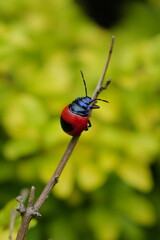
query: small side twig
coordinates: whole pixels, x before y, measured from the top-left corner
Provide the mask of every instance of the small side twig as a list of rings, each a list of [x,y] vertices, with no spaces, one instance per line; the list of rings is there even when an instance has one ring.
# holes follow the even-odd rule
[[[28,207],[33,206],[34,201],[35,197],[35,188],[36,187],[32,186],[31,189],[28,201]]]
[[[18,201],[20,202],[20,206],[17,210],[21,213],[22,217],[22,220],[20,228],[18,232],[16,240],[24,240],[28,230],[29,224],[32,218],[35,217],[40,216],[39,212],[38,212],[41,207],[45,201],[55,185],[57,183],[60,176],[65,166],[79,139],[80,135],[78,135],[72,137],[63,156],[56,169],[51,178],[40,195],[34,205],[33,203],[34,201],[35,189],[36,188],[32,187],[28,203],[28,206],[25,210],[23,201],[19,196]],[[112,36],[112,39],[109,51],[105,65],[101,76],[99,80],[95,90],[92,96],[93,100],[97,98],[101,91],[107,88],[111,81],[111,80],[105,81],[107,82],[103,84],[104,79],[108,68],[112,53],[114,44],[114,36]]]

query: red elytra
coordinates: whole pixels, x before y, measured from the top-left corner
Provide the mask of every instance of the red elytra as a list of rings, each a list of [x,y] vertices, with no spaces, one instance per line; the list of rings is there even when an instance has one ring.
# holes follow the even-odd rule
[[[79,115],[73,113],[69,110],[69,106],[66,106],[63,110],[61,114],[61,124],[64,131],[68,134],[74,136],[79,135],[83,130],[87,129],[87,128],[89,121],[88,117],[83,117]]]

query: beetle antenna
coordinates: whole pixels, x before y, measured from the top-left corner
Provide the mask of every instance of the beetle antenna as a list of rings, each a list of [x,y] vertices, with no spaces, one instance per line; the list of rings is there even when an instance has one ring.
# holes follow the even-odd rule
[[[106,100],[100,99],[93,99],[90,103],[90,104],[95,101],[98,100],[98,101],[102,101],[108,103],[110,103]]]
[[[87,87],[86,83],[83,72],[82,73],[82,69],[80,72],[82,77],[85,89],[86,98],[88,94],[87,93]]]

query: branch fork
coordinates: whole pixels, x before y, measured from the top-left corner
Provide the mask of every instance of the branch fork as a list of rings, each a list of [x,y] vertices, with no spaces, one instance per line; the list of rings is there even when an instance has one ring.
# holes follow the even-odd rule
[[[32,185],[28,201],[28,205],[25,209],[24,202],[23,198],[19,195],[16,199],[19,203],[19,206],[16,207],[16,210],[20,213],[22,217],[26,215],[27,216],[31,216],[32,218],[35,217],[41,217],[41,215],[35,207],[33,203],[34,202],[35,194],[35,187],[33,186]]]
[[[18,232],[16,240],[25,240],[26,235],[28,230],[29,224],[32,218],[36,217],[40,217],[41,215],[39,212],[39,210],[45,201],[48,197],[53,188],[58,182],[60,176],[72,152],[78,141],[81,134],[72,137],[61,160],[51,178],[43,190],[36,202],[34,204],[35,194],[35,187],[33,186],[32,185],[28,201],[28,205],[25,209],[23,197],[19,196],[17,198],[18,203],[19,201],[19,206],[15,209],[21,214],[22,218],[21,224]],[[104,69],[93,94],[92,97],[93,100],[97,98],[101,91],[107,88],[111,81],[111,79],[107,80],[106,83],[103,84],[104,79],[106,74],[113,50],[115,36],[112,36],[111,44],[109,50],[106,62],[104,68]]]

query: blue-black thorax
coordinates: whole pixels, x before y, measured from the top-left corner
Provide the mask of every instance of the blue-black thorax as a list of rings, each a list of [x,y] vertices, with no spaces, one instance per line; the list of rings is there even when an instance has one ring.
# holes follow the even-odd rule
[[[92,104],[92,98],[87,96],[85,97],[79,97],[74,100],[69,106],[69,110],[73,113],[79,115],[83,117],[85,117],[89,115],[89,111],[92,109],[95,109],[100,107],[94,104]]]

